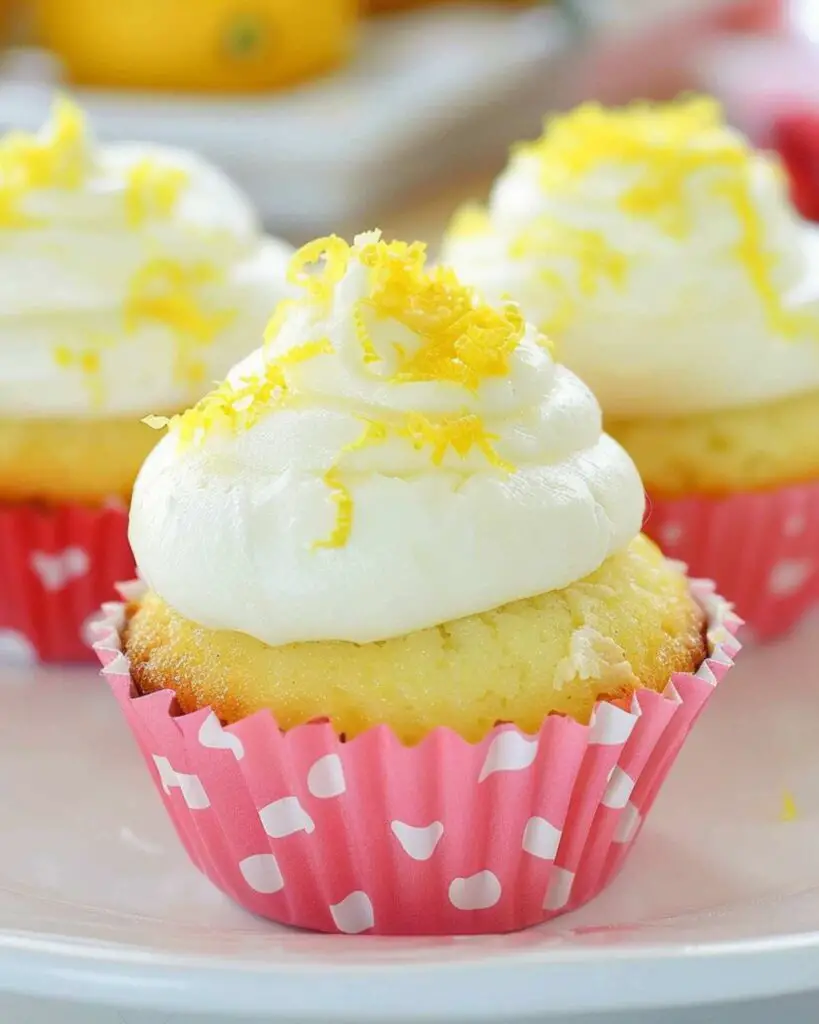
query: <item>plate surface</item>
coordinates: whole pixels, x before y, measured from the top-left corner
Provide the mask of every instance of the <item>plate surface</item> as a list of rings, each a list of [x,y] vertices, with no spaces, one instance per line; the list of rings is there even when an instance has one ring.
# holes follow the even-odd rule
[[[779,645],[745,651],[690,740],[622,876],[594,905],[542,928],[514,936],[450,940],[401,940],[316,936],[270,926],[234,907],[187,864],[108,690],[92,668],[72,671],[5,667],[0,680],[0,990],[150,1009],[264,1014],[268,1020],[513,1020],[541,1014],[748,998],[819,988],[819,638],[816,618]]]

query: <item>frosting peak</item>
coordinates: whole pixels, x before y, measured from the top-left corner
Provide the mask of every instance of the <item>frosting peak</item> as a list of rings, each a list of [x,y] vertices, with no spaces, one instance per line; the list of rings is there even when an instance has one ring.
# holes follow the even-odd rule
[[[487,211],[467,210],[452,222],[443,255],[491,299],[508,294],[520,301],[526,316],[556,335],[562,358],[592,386],[607,414],[626,417],[694,412],[771,398],[819,385],[819,270],[812,233],[789,208],[779,167],[724,123],[719,105],[707,98],[694,98],[669,105],[637,104],[617,111],[590,104],[549,122],[541,139],[519,146],[494,189]]]
[[[225,382],[186,413],[169,421],[169,432],[146,463],[135,488],[130,535],[141,571],[152,587],[183,615],[212,628],[241,630],[272,645],[327,638],[363,642],[396,636],[569,584],[592,571],[639,531],[643,508],[642,487],[631,460],[601,431],[600,411],[590,393],[574,376],[553,362],[549,346],[513,305],[488,306],[447,267],[427,268],[423,245],[385,242],[373,231],[348,244],[334,237],[313,243],[295,255],[288,274],[302,295],[278,306],[263,346],[236,367]],[[197,523],[208,524],[207,557]]]

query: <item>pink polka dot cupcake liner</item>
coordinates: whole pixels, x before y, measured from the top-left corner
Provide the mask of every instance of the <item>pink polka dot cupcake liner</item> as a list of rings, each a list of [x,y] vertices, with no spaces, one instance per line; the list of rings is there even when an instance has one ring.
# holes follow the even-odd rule
[[[650,498],[644,530],[671,557],[685,562],[692,576],[706,576],[715,580],[720,592],[731,601],[747,627],[749,634],[762,642],[787,633],[811,609],[819,606],[819,481],[756,493],[740,493],[723,497],[693,497],[678,499]]]
[[[123,507],[89,508],[75,505],[51,506],[20,503],[0,505],[0,662],[7,664],[94,662],[89,626],[98,615],[101,603],[116,596],[115,581],[134,576],[135,566],[127,536],[127,510]]]
[[[525,734],[512,725],[497,725],[480,743],[471,743],[442,727],[414,746],[405,746],[388,727],[380,725],[345,743],[325,720],[281,732],[270,713],[261,712],[224,728],[212,710],[182,713],[171,691],[139,695],[122,645],[125,605],[107,604],[95,649],[159,793],[193,864],[226,894],[250,912],[280,923],[323,932],[352,934],[431,935],[502,933],[534,926],[578,907],[597,895],[616,876],[692,726],[731,666],[740,645],[734,636],[740,621],[708,581],[693,581],[691,590],[706,612],[709,655],[695,674],[676,673],[664,692],[640,691],[628,706],[599,702],[588,726],[558,715],[548,716],[537,734]],[[126,600],[140,596],[141,583],[124,586]]]

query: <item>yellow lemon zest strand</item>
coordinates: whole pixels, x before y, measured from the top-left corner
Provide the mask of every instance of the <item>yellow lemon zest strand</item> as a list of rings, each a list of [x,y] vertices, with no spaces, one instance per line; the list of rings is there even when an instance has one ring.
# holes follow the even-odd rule
[[[363,358],[365,365],[370,365],[381,360],[376,349],[364,318],[364,310],[367,304],[365,300],[359,300],[355,305],[353,312],[353,323],[356,335],[363,352]]]
[[[477,301],[474,290],[462,284],[452,269],[447,267],[426,268],[426,246],[421,243],[385,242],[377,236],[367,236],[367,240],[354,252],[370,271],[371,294],[366,303],[379,318],[397,321],[421,339],[417,350],[400,361],[392,380],[397,383],[435,380],[455,382],[475,391],[483,379],[509,374],[509,358],[523,337],[525,325],[514,305],[499,311]]]
[[[141,420],[142,423],[154,430],[161,430],[167,428],[170,424],[173,418],[152,414],[150,414]]]
[[[337,509],[335,526],[328,538],[314,542],[313,549],[339,548],[346,545],[352,530],[354,514],[354,505],[351,493],[340,477],[341,464],[345,455],[384,441],[388,433],[386,426],[376,421],[365,420],[365,429],[357,439],[343,447],[338,460],[323,477],[324,482],[330,490],[332,499]]]
[[[289,283],[302,288],[307,292],[308,297],[324,305],[329,304],[335,286],[340,282],[348,267],[351,250],[347,242],[334,235],[308,243],[296,252],[290,261],[287,277]],[[323,260],[323,266],[310,272],[307,268]]]
[[[22,228],[36,226],[42,221],[27,214],[21,209],[22,201],[31,190],[49,188],[76,189],[82,185],[89,165],[87,132],[84,118],[78,107],[64,97],[58,97],[53,105],[51,124],[43,133],[36,135],[17,131],[8,133],[0,142],[0,228]]]
[[[780,816],[783,823],[789,823],[798,820],[799,814],[795,798],[791,791],[787,791],[783,794],[781,814]]]
[[[275,310],[265,329],[263,337],[265,348],[269,348],[275,341],[278,337],[286,321],[296,304],[296,301],[292,299],[285,299],[280,301]]]
[[[730,204],[740,225],[741,235],[733,249],[734,254],[742,266],[761,303],[767,325],[772,332],[791,338],[797,336],[805,326],[804,319],[790,314],[784,306],[780,292],[774,281],[775,257],[765,249],[764,225],[749,190],[739,182],[730,179],[717,181],[714,190]]]
[[[580,290],[583,295],[590,296],[596,294],[601,279],[607,279],[616,286],[623,286],[628,270],[628,258],[608,243],[601,232],[579,228],[550,217],[540,217],[515,239],[510,246],[510,255],[516,259],[532,256],[557,255],[575,260],[579,267],[579,278]]]
[[[54,360],[59,368],[69,371],[78,371],[82,376],[85,388],[89,396],[92,407],[98,409],[104,405],[104,386],[102,376],[102,363],[99,349],[107,343],[107,339],[98,339],[89,347],[74,349],[67,345],[57,345],[53,351]]]
[[[354,509],[352,497],[349,490],[340,479],[337,468],[331,468],[323,477],[324,482],[330,490],[330,496],[336,507],[336,523],[329,537],[324,540],[314,541],[313,549],[338,548],[345,546],[352,530]]]
[[[266,362],[263,374],[248,375],[237,384],[226,381],[219,385],[187,411],[168,420],[162,417],[148,417],[144,421],[157,428],[167,427],[177,432],[181,447],[198,444],[210,433],[216,431],[231,434],[246,431],[256,424],[266,412],[282,400],[289,390],[283,368],[310,360],[319,355],[332,353],[333,349],[329,339],[320,339],[293,348],[277,359]]]
[[[137,227],[150,218],[167,218],[171,216],[184,189],[189,183],[189,174],[180,168],[162,167],[153,158],[144,158],[138,162],[128,171],[125,195],[126,216],[130,226]]]
[[[406,424],[402,432],[411,442],[417,451],[426,446],[432,447],[431,459],[434,465],[440,466],[449,447],[463,459],[469,454],[473,447],[477,447],[493,467],[509,472],[514,472],[514,467],[502,459],[492,446],[492,442],[497,440],[497,435],[487,433],[480,417],[474,414],[465,414],[458,416],[446,416],[433,419],[417,412],[407,416]]]
[[[748,148],[740,139],[724,132],[722,110],[715,100],[704,97],[694,97],[661,106],[639,102],[613,111],[595,103],[583,104],[572,112],[549,120],[540,140],[520,146],[517,152],[538,158],[542,183],[547,192],[574,191],[580,179],[598,166],[609,164],[633,164],[645,172],[641,182],[651,182],[657,174],[665,182],[666,198],[670,195],[679,198],[678,189],[691,166],[680,168],[680,161],[694,161],[699,166],[725,160],[735,162],[739,157],[748,160]]]
[[[199,293],[200,287],[219,280],[219,269],[209,263],[183,264],[169,258],[160,257],[150,260],[136,272],[131,281],[129,294],[125,306],[125,324],[127,330],[133,332],[146,322],[161,323],[173,332],[177,345],[175,372],[178,379],[191,384],[201,384],[205,377],[205,365],[201,357],[201,347],[210,345],[219,334],[231,324],[236,316],[236,310],[228,309],[206,310]]]

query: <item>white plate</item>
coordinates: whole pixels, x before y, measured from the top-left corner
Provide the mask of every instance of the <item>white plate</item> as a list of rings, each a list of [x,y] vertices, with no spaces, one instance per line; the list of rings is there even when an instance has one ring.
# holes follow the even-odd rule
[[[597,902],[569,918],[517,936],[452,940],[397,940],[315,936],[270,926],[232,906],[187,864],[108,691],[92,670],[54,671],[6,668],[0,681],[0,990],[153,1010],[267,1015],[267,1020],[504,1020],[539,1014],[748,998],[819,988],[819,643],[815,620],[779,646],[746,651],[695,732],[621,878]],[[782,820],[786,794],[796,802],[797,820]]]
[[[549,96],[544,96],[556,57],[567,50],[568,30],[557,9],[520,11],[501,5],[471,9],[462,5],[413,12],[367,23],[354,59],[334,74],[289,90],[259,97],[196,97],[84,88],[76,91],[101,138],[147,140],[197,150],[225,168],[250,195],[268,224],[285,233],[305,237],[357,221],[362,227],[376,205],[394,203],[406,190],[442,171],[468,169],[472,160],[501,155],[514,139],[536,132]],[[36,128],[43,123],[60,77],[58,64],[42,51],[21,51],[0,65],[0,127]]]

